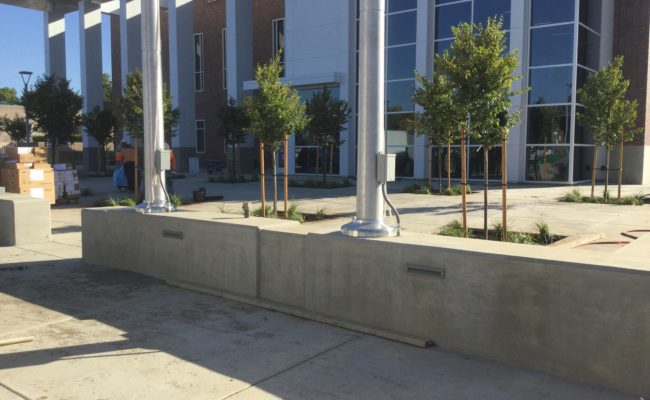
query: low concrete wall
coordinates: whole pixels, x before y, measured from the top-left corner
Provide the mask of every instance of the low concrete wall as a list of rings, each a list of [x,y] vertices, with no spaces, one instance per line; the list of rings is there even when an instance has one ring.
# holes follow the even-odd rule
[[[246,219],[220,214],[184,212],[167,215],[140,215],[125,209],[83,210],[83,257],[86,262],[136,271],[194,289],[227,296],[254,304],[412,343],[423,344],[430,342],[464,353],[517,365],[642,396],[650,394],[650,272],[648,261],[622,254],[603,254],[584,251],[406,234],[398,238],[367,240],[344,237],[335,232],[317,231],[307,225],[267,219]]]
[[[30,196],[7,193],[4,193],[3,187],[0,193],[0,246],[18,246],[46,242],[51,240],[51,217],[49,200],[33,198]]]

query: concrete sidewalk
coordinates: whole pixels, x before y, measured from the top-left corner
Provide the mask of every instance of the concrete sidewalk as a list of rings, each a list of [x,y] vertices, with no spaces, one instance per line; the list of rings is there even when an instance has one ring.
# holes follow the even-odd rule
[[[80,236],[74,210],[56,210],[53,217],[54,241],[46,245],[0,248],[0,339],[33,336],[34,342],[0,347],[0,399],[264,399],[269,398],[308,399],[563,399],[632,399],[636,398],[496,363],[472,359],[439,349],[421,349],[169,286],[161,282],[132,273],[85,265],[80,258]]]

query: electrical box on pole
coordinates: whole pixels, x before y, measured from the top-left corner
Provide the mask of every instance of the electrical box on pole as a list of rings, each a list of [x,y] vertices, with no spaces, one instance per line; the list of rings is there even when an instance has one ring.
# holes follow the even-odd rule
[[[395,181],[396,154],[391,154],[379,153],[377,156],[377,181],[382,184]]]

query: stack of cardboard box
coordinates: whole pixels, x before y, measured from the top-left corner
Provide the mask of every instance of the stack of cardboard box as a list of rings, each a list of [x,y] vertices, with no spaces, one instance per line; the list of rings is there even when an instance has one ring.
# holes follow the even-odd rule
[[[43,198],[48,200],[51,204],[55,204],[54,179],[54,172],[51,166],[47,162],[47,148],[17,147],[5,147],[5,154],[6,158],[0,171],[0,185],[5,187],[6,192],[23,194],[38,198]]]
[[[55,193],[56,199],[75,200],[79,199],[80,195],[80,185],[77,171],[73,168],[65,164],[54,164],[55,184]]]

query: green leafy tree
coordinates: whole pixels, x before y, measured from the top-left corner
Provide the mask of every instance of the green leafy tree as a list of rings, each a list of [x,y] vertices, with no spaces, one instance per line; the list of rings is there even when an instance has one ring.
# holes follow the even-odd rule
[[[422,111],[416,114],[414,120],[414,128],[417,133],[426,135],[428,139],[428,187],[432,188],[432,145],[438,145],[438,169],[439,189],[442,193],[442,148],[447,147],[446,167],[447,173],[447,188],[451,187],[451,144],[460,138],[458,127],[465,117],[459,107],[454,103],[455,99],[453,89],[444,75],[434,69],[431,80],[416,71],[416,78],[418,85],[415,90],[413,98],[414,102],[422,107]]]
[[[26,144],[28,141],[26,127],[25,118],[18,115],[16,115],[12,118],[10,118],[5,116],[0,118],[0,130],[5,131],[10,137],[13,142],[18,145]]]
[[[347,124],[351,110],[347,102],[343,100],[336,100],[332,97],[331,92],[326,86],[322,91],[313,94],[311,99],[306,103],[306,112],[309,118],[309,122],[306,128],[306,133],[318,147],[316,166],[316,173],[318,173],[319,163],[319,154],[323,148],[328,152],[329,175],[333,173],[333,163],[334,149],[344,143],[340,138],[340,134]],[[326,183],[327,170],[323,167],[323,182]]]
[[[126,75],[124,92],[120,101],[121,121],[118,121],[131,136],[136,139],[134,142],[134,148],[136,155],[135,167],[136,175],[136,193],[138,193],[137,185],[138,167],[138,141],[144,137],[143,90],[142,73],[139,69],[134,72]],[[167,87],[163,86],[163,112],[165,139],[168,143],[174,134],[180,118],[180,112],[177,108],[173,108],[171,95]]]
[[[616,102],[612,109],[612,117],[608,128],[608,132],[606,144],[608,153],[607,158],[607,173],[605,185],[605,194],[609,188],[607,188],[609,177],[609,149],[613,146],[618,146],[618,157],[617,198],[621,198],[622,175],[623,169],[624,143],[631,141],[638,135],[643,134],[643,129],[637,127],[636,124],[638,105],[638,101],[634,100],[620,99],[620,101]]]
[[[236,146],[245,143],[247,139],[248,133],[247,131],[250,125],[250,120],[243,107],[239,106],[233,98],[230,98],[228,104],[222,108],[219,114],[224,131],[224,139],[227,145],[232,147],[232,174],[233,178],[237,178],[236,161]]]
[[[486,183],[484,194],[484,226],[487,234],[487,155],[490,148],[500,143],[504,146],[501,154],[505,155],[508,128],[518,123],[519,112],[510,113],[511,96],[523,93],[524,90],[513,90],[514,83],[522,77],[513,75],[519,65],[516,53],[506,54],[505,35],[502,26],[502,19],[489,18],[486,26],[464,23],[452,28],[454,39],[448,50],[435,58],[436,70],[445,77],[452,89],[454,98],[459,114],[469,116],[469,121],[460,121],[459,126],[461,134],[461,173],[463,201],[463,228],[467,235],[467,223],[465,194],[466,182],[465,153],[466,135],[469,134],[475,141],[483,146],[484,154],[484,176]],[[505,222],[505,204],[504,206],[504,224]]]
[[[19,104],[20,100],[18,99],[16,89],[8,87],[1,87],[0,90],[0,103],[13,104]]]
[[[79,128],[82,122],[81,110],[83,106],[83,98],[70,88],[70,81],[53,76],[43,76],[37,80],[33,90],[26,93],[23,98],[23,103],[28,118],[35,122],[36,128],[44,133],[48,142],[52,143],[54,152],[53,157],[54,162],[58,162],[58,146],[79,139]]]
[[[97,151],[98,163],[98,172],[103,172],[102,154],[105,150],[106,145],[112,140],[114,133],[116,124],[116,120],[113,112],[110,108],[95,106],[91,111],[83,116],[83,123],[87,130],[88,135],[92,136],[98,143]]]
[[[298,132],[305,128],[309,120],[306,115],[306,106],[301,100],[296,90],[282,83],[280,79],[283,68],[278,55],[267,64],[256,66],[255,78],[260,88],[255,95],[244,99],[244,105],[251,122],[250,128],[260,144],[260,162],[262,209],[265,214],[264,171],[264,157],[263,153],[264,145],[270,146],[272,151],[274,187],[274,212],[277,212],[277,169],[276,154],[281,145],[288,140],[288,135]],[[288,188],[288,180],[286,171],[287,151],[285,151],[285,174],[284,178],[285,208],[285,217],[288,216],[287,196]]]
[[[623,57],[618,55],[613,62],[589,77],[583,88],[577,91],[577,100],[584,105],[585,112],[578,113],[577,118],[579,123],[588,128],[592,132],[594,140],[594,151],[592,167],[591,197],[594,198],[598,153],[598,146],[605,146],[609,156],[609,148],[613,145],[614,141],[610,131],[615,111],[623,106],[618,104],[625,100],[625,95],[629,86],[629,81],[624,79],[622,71]]]

